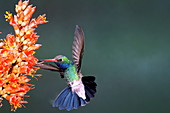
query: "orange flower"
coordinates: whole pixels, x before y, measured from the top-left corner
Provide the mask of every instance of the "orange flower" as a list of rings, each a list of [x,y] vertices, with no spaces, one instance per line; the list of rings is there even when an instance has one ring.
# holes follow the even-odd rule
[[[35,44],[37,41],[39,36],[34,32],[37,25],[47,23],[45,15],[41,15],[36,19],[31,19],[33,13],[35,12],[36,8],[31,5],[28,5],[29,1],[24,1],[20,0],[16,6],[15,10],[17,14],[13,16],[10,12],[6,12],[5,18],[9,23],[9,24],[13,26],[16,35],[8,34],[5,39],[0,42],[0,108],[2,105],[2,100],[4,99],[8,100],[11,106],[11,110],[14,111],[18,108],[22,107],[23,103],[27,103],[28,102],[23,100],[26,94],[29,90],[34,88],[34,85],[27,83],[31,80],[27,77],[28,75],[33,77],[37,76],[41,76],[35,74],[38,69],[39,68],[32,66],[37,63],[38,59],[34,56],[34,50],[36,50],[42,45],[40,44]]]

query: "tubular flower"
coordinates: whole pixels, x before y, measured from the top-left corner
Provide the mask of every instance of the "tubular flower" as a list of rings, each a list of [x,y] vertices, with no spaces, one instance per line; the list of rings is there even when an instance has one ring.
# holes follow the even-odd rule
[[[10,34],[6,35],[6,39],[1,39],[0,46],[0,108],[2,105],[3,98],[4,99],[8,100],[11,106],[11,110],[14,111],[18,108],[22,107],[23,103],[27,103],[27,101],[24,101],[24,97],[26,97],[26,94],[29,90],[34,88],[34,85],[28,83],[31,79],[31,77],[39,76],[41,75],[35,74],[38,69],[39,68],[32,66],[37,63],[38,59],[34,56],[34,50],[36,50],[42,45],[40,44],[35,44],[37,41],[39,36],[34,32],[37,25],[47,23],[45,15],[41,15],[36,19],[31,19],[33,13],[35,12],[36,8],[31,5],[28,5],[29,1],[24,1],[20,0],[16,6],[15,10],[17,14],[13,16],[10,12],[6,12],[5,18],[9,23],[9,24],[13,26],[15,33],[14,35]],[[28,79],[28,76],[32,76],[30,77]]]

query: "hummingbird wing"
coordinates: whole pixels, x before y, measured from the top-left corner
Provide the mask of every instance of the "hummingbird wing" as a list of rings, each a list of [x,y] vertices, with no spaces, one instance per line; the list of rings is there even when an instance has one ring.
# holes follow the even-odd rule
[[[76,25],[74,36],[74,39],[72,47],[72,55],[74,64],[77,66],[77,72],[79,72],[80,71],[82,59],[84,50],[84,33],[80,26]]]
[[[33,65],[36,67],[40,67],[42,69],[54,71],[56,71],[60,73],[61,78],[64,78],[64,75],[63,70],[53,65],[48,63],[44,63],[43,61],[38,61],[37,64]]]

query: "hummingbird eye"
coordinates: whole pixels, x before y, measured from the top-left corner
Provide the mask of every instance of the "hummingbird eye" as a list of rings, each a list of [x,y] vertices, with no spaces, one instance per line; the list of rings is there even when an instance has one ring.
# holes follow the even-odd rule
[[[63,60],[62,58],[57,60],[60,62],[64,61]]]

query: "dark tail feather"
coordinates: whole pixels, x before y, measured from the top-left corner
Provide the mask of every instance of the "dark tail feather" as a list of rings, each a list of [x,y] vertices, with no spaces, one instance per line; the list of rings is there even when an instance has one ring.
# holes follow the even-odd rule
[[[96,92],[96,88],[97,84],[93,81],[95,81],[95,77],[91,76],[84,76],[86,77],[82,77],[82,81],[84,85],[85,89],[86,100],[85,98],[85,100],[78,96],[77,93],[73,92],[72,91],[70,86],[67,86],[58,96],[54,101],[53,106],[54,107],[59,107],[60,110],[65,109],[69,111],[73,109],[76,109],[81,106],[85,106],[89,101],[90,103],[90,99],[94,97],[94,95]]]
[[[86,99],[85,100],[86,102],[90,102],[90,99],[94,97],[94,95],[96,92],[96,88],[97,84],[93,81],[95,81],[95,77],[93,76],[84,76],[83,78],[82,76],[82,81],[85,87]]]

